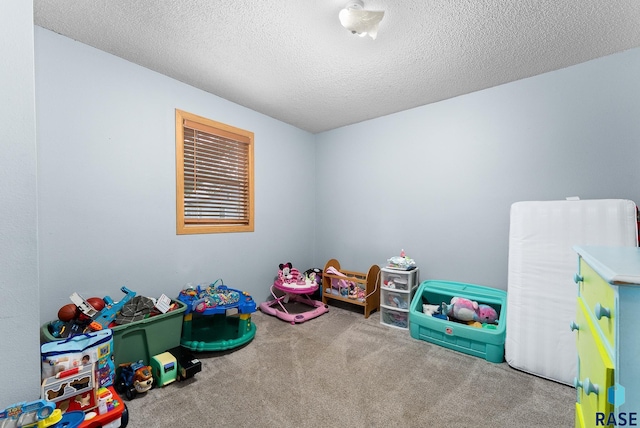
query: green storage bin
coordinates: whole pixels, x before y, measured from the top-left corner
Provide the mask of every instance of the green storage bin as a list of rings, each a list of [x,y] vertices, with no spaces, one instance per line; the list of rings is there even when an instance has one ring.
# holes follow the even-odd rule
[[[113,335],[113,356],[116,367],[120,364],[141,360],[149,365],[152,357],[180,345],[183,317],[187,305],[178,300],[171,301],[179,306],[175,309],[167,313],[157,315],[127,324],[119,325],[112,327]],[[49,331],[49,323],[45,323],[41,330],[42,340],[48,342],[58,340]]]
[[[506,307],[507,295],[506,291],[478,285],[444,281],[431,281],[423,281],[418,288],[412,301],[409,316],[410,335],[415,339],[422,340],[454,350],[485,359],[490,362],[499,363],[504,362],[504,348],[506,333],[506,322],[507,316]],[[436,304],[447,303],[455,296],[466,298],[491,306],[497,311],[499,321],[497,325],[485,326],[489,328],[479,328],[430,316],[423,313],[422,303]]]

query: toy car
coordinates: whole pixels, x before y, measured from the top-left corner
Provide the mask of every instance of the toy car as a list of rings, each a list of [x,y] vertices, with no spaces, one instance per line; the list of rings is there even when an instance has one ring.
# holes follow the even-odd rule
[[[152,369],[140,360],[134,363],[128,363],[120,364],[119,369],[119,373],[115,384],[116,390],[119,394],[123,394],[129,400],[135,398],[138,394],[147,392],[153,385]]]

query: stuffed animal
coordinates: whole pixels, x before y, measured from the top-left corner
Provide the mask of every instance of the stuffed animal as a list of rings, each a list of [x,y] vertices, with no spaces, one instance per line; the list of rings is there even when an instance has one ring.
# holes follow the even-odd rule
[[[443,314],[460,321],[476,321],[482,323],[496,324],[498,316],[496,310],[490,306],[483,304],[478,304],[477,302],[461,297],[453,297],[450,304],[443,302],[441,306]]]
[[[297,268],[293,267],[291,262],[279,264],[278,279],[281,284],[291,284],[304,285],[306,281],[305,282],[305,277],[301,274]]]
[[[423,313],[427,315],[433,316],[434,314],[438,313],[440,309],[440,305],[423,304]]]
[[[279,264],[279,270],[278,275],[280,280],[284,283],[288,283],[293,282],[294,278],[293,277],[292,271],[293,267],[291,262],[286,262],[288,263],[283,263]]]
[[[450,317],[460,321],[474,321],[476,316],[476,312],[478,308],[478,303],[468,299],[460,297],[452,297],[450,304],[442,303],[442,313]]]
[[[475,321],[485,324],[497,324],[498,319],[498,315],[496,310],[492,307],[488,305],[482,304],[478,304],[477,316]]]

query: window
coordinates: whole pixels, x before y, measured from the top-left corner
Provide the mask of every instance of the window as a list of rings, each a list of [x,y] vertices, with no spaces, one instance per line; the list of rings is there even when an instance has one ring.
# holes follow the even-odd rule
[[[190,234],[232,232],[248,232],[254,230],[253,133],[182,111],[176,109],[176,165],[177,187],[177,234]]]

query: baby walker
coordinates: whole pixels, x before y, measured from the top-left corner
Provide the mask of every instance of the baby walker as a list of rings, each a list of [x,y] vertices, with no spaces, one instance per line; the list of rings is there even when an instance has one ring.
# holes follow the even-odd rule
[[[295,268],[293,268],[291,262],[287,262],[279,265],[278,277],[274,282],[270,289],[273,300],[264,302],[259,306],[262,312],[276,317],[295,325],[295,323],[301,323],[319,316],[329,311],[328,306],[319,301],[311,299],[308,295],[314,293],[319,287],[318,281],[321,280],[320,272],[317,273],[313,270],[307,271],[309,274],[302,274]],[[311,308],[307,311],[296,313],[290,312],[284,305],[290,302],[297,302]],[[277,297],[275,290],[285,293],[281,297]]]

